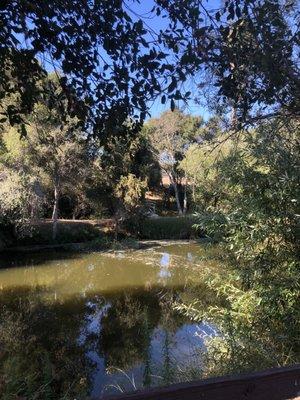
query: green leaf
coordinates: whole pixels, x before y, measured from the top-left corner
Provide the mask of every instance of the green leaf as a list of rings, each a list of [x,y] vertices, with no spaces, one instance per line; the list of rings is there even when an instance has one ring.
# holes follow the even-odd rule
[[[20,132],[21,138],[23,138],[27,136],[27,131],[26,127],[24,123],[22,123],[20,128]]]

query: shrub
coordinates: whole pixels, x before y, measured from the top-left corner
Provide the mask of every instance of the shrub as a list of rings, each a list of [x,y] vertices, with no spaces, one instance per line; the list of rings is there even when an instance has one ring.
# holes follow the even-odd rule
[[[175,217],[167,217],[149,218],[145,219],[141,225],[140,233],[140,237],[144,239],[154,239],[158,240],[163,239],[188,239],[198,237],[202,235],[202,233],[196,230],[194,226],[197,221],[194,216],[189,216],[181,217],[177,216]]]
[[[84,222],[80,223],[78,222],[74,223],[70,221],[69,223],[59,222],[58,225],[57,237],[55,243],[75,243],[88,241],[99,237],[100,233],[98,229],[92,225]],[[53,244],[52,233],[52,224],[47,222],[34,226],[33,230],[23,237],[19,239],[19,243],[23,245],[42,244]]]

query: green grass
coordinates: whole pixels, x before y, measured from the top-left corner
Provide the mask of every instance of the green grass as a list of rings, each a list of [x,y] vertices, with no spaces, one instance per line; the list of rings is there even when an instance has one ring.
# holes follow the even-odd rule
[[[177,216],[175,217],[168,217],[148,218],[143,221],[141,225],[140,232],[140,237],[143,239],[159,240],[166,239],[170,239],[174,240],[179,239],[188,239],[195,238],[201,236],[201,234],[195,230],[193,226],[196,222],[196,218],[192,216],[188,216],[182,217]]]

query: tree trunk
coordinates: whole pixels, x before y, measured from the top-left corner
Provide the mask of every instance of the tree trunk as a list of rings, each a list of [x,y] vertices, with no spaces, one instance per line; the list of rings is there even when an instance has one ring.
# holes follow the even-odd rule
[[[176,180],[171,174],[170,177],[172,183],[174,187],[176,202],[179,215],[182,215],[183,213],[181,205],[180,200],[179,194],[178,187]]]
[[[192,186],[192,195],[194,205],[196,200],[195,199],[196,195],[195,197],[196,182],[196,178],[194,175]]]
[[[37,208],[36,205],[36,200],[33,198],[32,197],[30,208],[30,217],[31,221],[35,221],[37,219],[36,216],[37,216],[36,209]]]
[[[78,208],[79,207],[75,206],[72,213],[72,219],[75,220],[77,219],[78,213]]]
[[[114,240],[116,241],[118,240],[119,226],[118,218],[119,217],[115,216],[115,220],[114,233]]]
[[[187,211],[187,183],[185,179],[184,192],[184,199],[183,210],[183,214],[185,215]]]
[[[56,240],[57,234],[58,214],[58,204],[60,195],[59,190],[59,179],[56,175],[54,182],[54,203],[52,217],[52,239],[55,240]]]

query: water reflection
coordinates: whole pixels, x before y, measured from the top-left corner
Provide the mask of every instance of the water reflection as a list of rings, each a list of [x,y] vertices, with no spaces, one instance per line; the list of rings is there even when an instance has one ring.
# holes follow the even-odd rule
[[[174,312],[170,306],[174,299],[186,295],[187,276],[193,278],[192,270],[187,274],[190,247],[183,247],[180,255],[178,247],[168,246],[164,249],[123,253],[88,254],[69,259],[49,260],[44,263],[25,263],[26,267],[0,270],[1,289],[0,294],[0,376],[5,376],[4,382],[0,381],[3,398],[12,393],[12,381],[14,386],[13,393],[30,399],[30,392],[40,393],[35,399],[56,398],[79,399],[89,395],[96,397],[115,392],[120,389],[128,391],[138,387],[165,384],[173,381],[178,367],[197,359],[197,351],[204,346],[202,332],[213,333],[210,327],[204,324],[193,324]],[[200,284],[196,275],[192,282],[196,289]]]
[[[160,261],[160,266],[161,266],[158,276],[159,274],[159,281],[165,283],[166,283],[167,278],[171,277],[171,271],[169,270],[170,260],[170,254],[166,252],[162,254]]]

